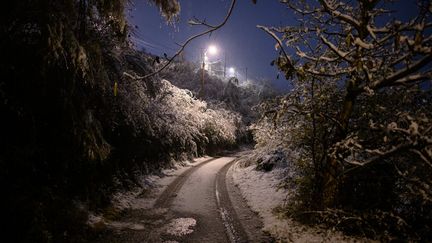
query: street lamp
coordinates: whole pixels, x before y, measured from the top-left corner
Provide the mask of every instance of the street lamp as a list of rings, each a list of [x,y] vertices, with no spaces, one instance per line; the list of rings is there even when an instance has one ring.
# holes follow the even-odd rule
[[[211,55],[216,55],[218,52],[218,48],[216,46],[212,45],[210,45],[207,50],[207,52]]]
[[[210,55],[216,55],[218,52],[218,48],[214,45],[210,45],[204,52],[203,50],[202,68],[201,86],[200,96],[203,97],[204,95],[204,73],[206,66],[206,62],[208,62],[208,58],[207,53]],[[208,69],[210,69],[210,67],[208,64]]]
[[[234,67],[230,67],[228,71],[230,72],[228,73],[232,76],[235,76],[235,68]]]
[[[219,50],[218,49],[215,45],[210,45],[204,52],[204,61],[203,59],[204,65],[204,69],[206,69],[206,66],[209,72],[211,72],[211,68],[208,55],[207,54],[207,53],[211,56],[217,55]]]

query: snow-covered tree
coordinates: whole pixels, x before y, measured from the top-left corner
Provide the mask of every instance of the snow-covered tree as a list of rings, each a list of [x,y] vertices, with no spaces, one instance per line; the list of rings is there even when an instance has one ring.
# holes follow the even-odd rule
[[[398,188],[400,195],[410,195],[406,202],[420,200],[424,204],[415,209],[418,213],[430,207],[432,196],[431,189],[432,181],[426,174],[432,174],[432,115],[431,111],[432,47],[432,4],[428,1],[417,1],[417,15],[406,18],[397,8],[395,1],[365,0],[351,1],[328,0],[310,1],[297,1],[284,0],[280,2],[293,12],[299,21],[295,26],[272,27],[258,26],[275,40],[279,56],[274,62],[288,79],[292,80],[297,97],[283,100],[288,103],[287,107],[301,103],[301,109],[293,115],[302,116],[305,122],[303,138],[304,143],[297,146],[308,150],[303,156],[311,161],[315,169],[315,189],[320,195],[315,197],[315,202],[322,202],[321,206],[333,206],[346,202],[347,197],[352,199],[356,196],[366,204],[367,197],[360,198],[366,188],[360,188],[361,180],[359,175],[369,176],[383,163],[387,164],[392,172],[391,181],[393,188]],[[279,107],[276,118],[293,110]]]
[[[334,118],[338,125],[335,134],[335,149],[341,146],[341,142],[350,136],[350,121],[356,102],[360,97],[377,95],[387,89],[403,87],[408,88],[430,80],[432,76],[430,65],[432,61],[432,37],[431,33],[432,25],[431,13],[432,7],[428,1],[420,1],[418,5],[419,14],[413,18],[404,22],[388,16],[391,12],[390,6],[380,1],[373,1],[365,0],[347,3],[343,1],[320,0],[319,2],[299,1],[287,1],[281,1],[299,17],[299,22],[298,26],[280,27],[279,28],[258,26],[277,40],[276,48],[280,49],[280,55],[276,62],[280,69],[285,72],[287,78],[293,78],[300,82],[312,79],[328,82],[335,82],[344,89],[344,98],[338,109],[338,116]],[[431,146],[429,122],[420,122],[417,117],[411,117],[410,128],[404,131],[398,130],[398,125],[388,120],[390,128],[414,137],[389,149],[384,146],[366,151],[374,157],[370,157],[363,154],[360,158],[352,153],[350,157],[343,156],[342,160],[348,163],[361,165],[382,156],[393,154],[402,149],[413,151],[430,164]],[[337,161],[329,159],[329,166],[338,167]],[[351,144],[358,146],[355,141],[351,140]]]

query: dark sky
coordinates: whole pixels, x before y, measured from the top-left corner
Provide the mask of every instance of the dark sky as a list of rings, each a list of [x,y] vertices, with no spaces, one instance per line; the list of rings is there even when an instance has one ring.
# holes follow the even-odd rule
[[[198,61],[200,50],[212,44],[217,46],[221,52],[215,58],[223,58],[223,51],[227,53],[227,66],[234,66],[243,76],[245,67],[248,67],[248,79],[265,79],[274,84],[281,89],[287,89],[287,82],[281,74],[279,81],[276,78],[278,70],[274,67],[270,66],[270,62],[277,56],[274,46],[275,42],[264,32],[256,28],[257,24],[269,26],[273,25],[278,26],[296,23],[292,13],[276,0],[258,0],[256,5],[250,0],[237,0],[237,4],[231,17],[226,25],[211,35],[202,37],[193,41],[186,49],[186,58],[190,61]],[[147,0],[134,0],[128,14],[131,25],[139,26],[134,36],[140,40],[134,40],[138,48],[145,47],[149,52],[160,55],[164,53],[171,55],[175,53],[177,49],[176,43],[183,43],[188,37],[201,31],[201,27],[187,25],[187,21],[193,17],[204,19],[211,24],[217,24],[224,18],[231,2],[230,0],[180,0],[181,8],[178,22],[173,25],[167,25],[165,21],[160,15],[157,7],[148,4]],[[398,15],[402,20],[413,15],[416,11],[413,4],[414,0],[401,0],[396,7],[400,11]]]

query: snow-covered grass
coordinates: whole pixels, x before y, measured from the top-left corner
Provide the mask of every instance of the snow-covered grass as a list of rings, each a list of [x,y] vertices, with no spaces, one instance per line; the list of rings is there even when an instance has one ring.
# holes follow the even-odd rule
[[[277,241],[286,242],[372,242],[369,240],[344,236],[342,233],[319,227],[313,227],[302,225],[286,217],[279,217],[273,210],[290,202],[290,191],[285,189],[277,189],[286,172],[285,169],[278,167],[269,172],[257,171],[254,165],[245,167],[241,167],[241,163],[237,162],[231,169],[234,182],[240,189],[243,196],[252,210],[256,211],[262,218],[264,226],[263,230],[269,232]]]

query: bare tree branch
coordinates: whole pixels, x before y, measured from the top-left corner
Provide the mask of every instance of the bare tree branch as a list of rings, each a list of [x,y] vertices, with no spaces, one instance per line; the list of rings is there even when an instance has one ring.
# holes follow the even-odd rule
[[[328,46],[331,50],[341,58],[351,63],[354,61],[348,57],[348,53],[343,51],[339,49],[332,43],[323,36],[325,35],[320,35],[320,37],[324,44]]]
[[[424,67],[432,61],[432,53],[429,54],[416,62],[412,64],[407,66],[407,67],[396,72],[391,75],[384,78],[376,81],[371,84],[370,87],[374,89],[377,89],[392,85],[393,84],[399,80],[401,80],[405,78],[409,75],[419,70]]]
[[[194,25],[202,25],[207,27],[210,28],[200,33],[190,37],[184,42],[173,56],[167,60],[167,62],[163,64],[160,68],[153,72],[143,76],[138,76],[133,78],[136,79],[145,79],[155,75],[163,70],[171,64],[173,60],[181,54],[189,43],[195,39],[205,35],[213,32],[219,29],[226,24],[232,13],[236,2],[236,0],[232,0],[228,11],[225,17],[222,22],[217,25],[213,26],[213,25],[206,24],[203,22],[194,22],[193,26]],[[125,72],[124,75],[126,75]]]
[[[342,13],[332,6],[330,4],[327,0],[323,0],[321,1],[320,1],[326,11],[337,18],[352,25],[358,30],[360,30],[361,26],[360,27],[360,22],[353,17]]]
[[[271,36],[274,40],[275,39],[281,49],[282,52],[288,63],[292,68],[293,66],[293,64],[290,57],[288,55],[284,48],[284,46],[282,42],[278,36],[272,31],[267,27],[259,25],[257,25],[257,28],[261,29]]]

